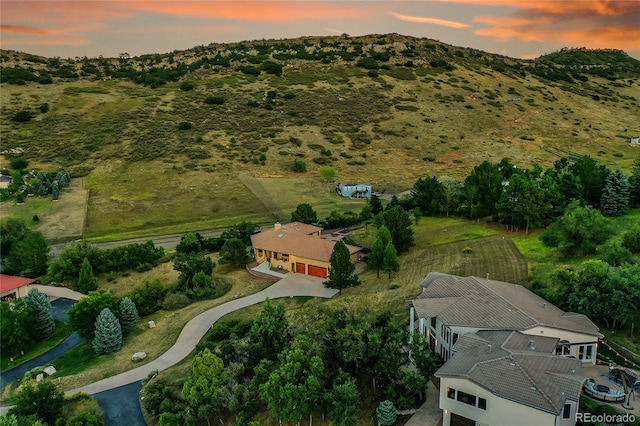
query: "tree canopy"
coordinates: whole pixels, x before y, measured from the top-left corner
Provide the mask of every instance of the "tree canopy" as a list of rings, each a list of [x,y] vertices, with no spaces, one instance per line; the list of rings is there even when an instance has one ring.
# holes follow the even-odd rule
[[[306,203],[302,203],[297,206],[295,211],[291,215],[291,222],[299,222],[309,224],[313,224],[318,222],[317,213],[313,209],[311,205]]]

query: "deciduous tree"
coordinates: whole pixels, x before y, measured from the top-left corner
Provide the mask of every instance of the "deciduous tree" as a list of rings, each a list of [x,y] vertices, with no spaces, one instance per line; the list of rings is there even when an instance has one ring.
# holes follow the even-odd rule
[[[351,261],[351,256],[349,250],[345,243],[341,241],[337,241],[330,257],[330,263],[331,265],[328,280],[324,281],[324,285],[329,288],[336,289],[341,293],[342,289],[360,285],[360,281],[358,277],[355,273],[355,266]]]
[[[225,242],[220,251],[220,264],[230,264],[238,268],[243,268],[249,260],[249,258],[246,245],[240,240],[236,238],[231,238]]]
[[[329,166],[323,166],[319,169],[319,173],[322,178],[326,181],[333,181],[336,175],[336,171],[333,167]]]
[[[123,337],[121,325],[117,318],[109,308],[104,308],[98,316],[95,325],[95,336],[93,340],[92,345],[96,353],[101,354],[106,354],[120,350],[123,344]]]
[[[34,386],[30,384],[25,385],[22,389],[16,396],[14,400],[14,405],[9,411],[8,415],[15,415],[19,417],[27,417],[35,415],[39,419],[49,425],[55,424],[56,420],[61,417],[64,401],[64,395],[50,380],[45,380],[38,383]]]
[[[345,373],[338,376],[327,396],[329,406],[328,411],[334,425],[339,426],[355,426],[358,417],[360,406],[360,395],[354,379],[349,375]]]
[[[414,245],[414,239],[413,224],[410,215],[399,206],[397,206],[385,211],[376,217],[375,221],[378,226],[384,225],[389,229],[394,247],[395,247],[398,252],[404,252]]]
[[[206,348],[195,356],[191,368],[191,373],[184,384],[182,394],[185,399],[189,404],[192,412],[196,418],[206,420],[217,417],[219,418],[219,412],[223,405],[222,397],[223,393],[223,389],[226,379],[226,374],[222,360]]]
[[[261,311],[255,317],[249,332],[250,350],[253,365],[257,365],[262,359],[276,360],[278,355],[288,344],[290,338],[287,330],[289,325],[286,315],[284,305],[281,303],[274,304],[268,298],[264,304]]]
[[[29,349],[35,344],[37,336],[32,325],[34,312],[32,308],[27,305],[23,299],[17,299],[11,302],[0,302],[0,334],[2,338],[0,340],[0,349],[3,354],[8,354],[14,356]]]
[[[396,250],[392,243],[388,243],[385,248],[384,253],[383,259],[382,270],[388,273],[389,280],[391,278],[393,273],[399,271],[400,267],[400,263],[398,259]]]
[[[119,305],[119,301],[109,292],[91,292],[88,297],[85,297],[76,302],[67,312],[67,316],[70,324],[73,330],[78,332],[80,336],[86,339],[93,339],[95,330],[95,323],[98,316],[103,309],[108,308],[112,312],[117,312]]]
[[[377,273],[377,277],[379,278],[380,272],[383,266],[385,249],[387,245],[391,243],[391,235],[387,227],[383,225],[381,225],[377,232],[367,259],[367,263],[370,268],[376,269]]]

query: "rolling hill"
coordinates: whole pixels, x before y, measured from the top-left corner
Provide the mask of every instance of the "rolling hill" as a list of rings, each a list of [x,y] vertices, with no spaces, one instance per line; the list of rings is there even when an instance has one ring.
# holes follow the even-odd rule
[[[629,168],[639,151],[628,144],[629,137],[640,135],[640,62],[617,50],[566,49],[532,60],[520,60],[425,39],[390,34],[361,37],[310,37],[288,40],[264,40],[230,44],[213,44],[170,53],[116,58],[45,58],[14,51],[2,51],[0,80],[2,149],[0,168],[7,168],[10,157],[24,156],[32,167],[47,170],[66,169],[75,177],[82,176],[90,193],[85,235],[91,237],[130,233],[160,233],[172,228],[194,229],[227,224],[240,219],[266,221],[281,217],[259,200],[265,197],[241,181],[240,176],[252,176],[268,191],[283,183],[278,197],[295,201],[297,193],[315,193],[325,209],[353,207],[329,200],[331,188],[316,178],[322,164],[336,168],[339,181],[367,181],[380,191],[395,192],[407,189],[422,175],[448,175],[462,180],[477,163],[505,158],[524,168],[536,163],[546,167],[559,158],[589,154],[610,167]],[[294,159],[306,162],[307,173],[292,172]]]

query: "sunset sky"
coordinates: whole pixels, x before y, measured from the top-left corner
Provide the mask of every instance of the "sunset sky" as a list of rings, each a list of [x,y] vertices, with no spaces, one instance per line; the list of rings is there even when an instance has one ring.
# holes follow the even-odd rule
[[[99,56],[112,57],[124,51],[134,55],[169,52],[212,43],[261,39],[348,34],[353,36],[392,33],[435,39],[449,44],[473,48],[520,58],[531,58],[566,47],[619,48],[640,60],[640,0],[436,0],[414,1],[239,1],[112,0],[108,1],[54,0],[0,0],[0,47],[53,57]]]

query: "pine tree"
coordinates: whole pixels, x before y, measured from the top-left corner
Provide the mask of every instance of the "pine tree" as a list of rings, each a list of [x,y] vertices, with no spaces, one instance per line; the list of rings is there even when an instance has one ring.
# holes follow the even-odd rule
[[[88,258],[85,258],[82,263],[78,279],[76,285],[76,289],[81,292],[87,294],[91,291],[95,291],[97,288],[97,280],[93,273],[93,270]]]
[[[626,176],[623,173],[619,168],[607,176],[602,192],[601,200],[600,204],[603,215],[608,216],[621,216],[625,214],[629,204],[629,188]]]
[[[95,324],[95,336],[92,345],[97,354],[105,354],[117,351],[122,347],[123,343],[122,329],[118,320],[109,308],[104,308],[99,315]]]
[[[355,266],[351,261],[349,250],[344,242],[338,241],[334,246],[330,259],[331,268],[329,274],[329,279],[323,283],[326,287],[339,290],[340,292],[344,288],[354,287],[360,285],[360,281],[358,277],[355,273]]]
[[[640,206],[640,155],[634,162],[631,169],[631,174],[628,180],[629,190],[630,195],[629,202],[631,207],[636,207]]]
[[[38,339],[44,339],[50,336],[55,329],[55,323],[53,318],[51,305],[45,294],[35,289],[31,289],[25,298],[26,304],[31,307],[34,311],[33,323]]]
[[[388,243],[384,250],[384,254],[382,268],[384,271],[388,272],[389,278],[391,278],[393,272],[397,272],[400,268],[400,264],[397,256],[397,252],[395,248],[392,243]]]
[[[378,420],[378,424],[384,426],[390,426],[394,424],[397,419],[397,411],[393,403],[388,400],[384,400],[386,401],[382,401],[376,409],[376,415]]]
[[[137,325],[140,320],[139,314],[136,307],[135,303],[128,297],[124,297],[120,303],[120,322],[122,329],[124,332],[128,331],[132,329]]]

